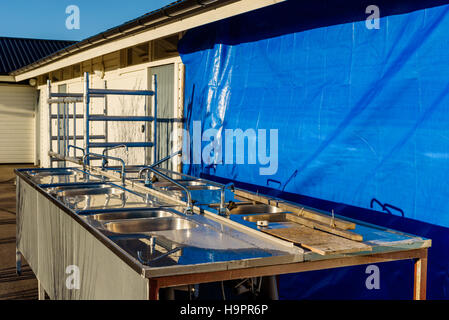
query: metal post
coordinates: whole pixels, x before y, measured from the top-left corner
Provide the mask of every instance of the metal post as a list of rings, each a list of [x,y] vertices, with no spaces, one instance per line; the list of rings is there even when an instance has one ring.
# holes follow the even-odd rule
[[[104,97],[104,113],[103,111],[104,116],[107,116],[108,114],[108,98],[106,94]],[[108,121],[104,121],[104,137],[105,137],[104,141],[107,142],[108,142]],[[104,81],[104,89],[107,90],[107,81]],[[107,152],[106,154],[108,154]]]
[[[48,105],[49,109],[49,150],[50,152],[53,151],[52,129],[52,105],[49,101]],[[51,97],[51,80],[48,79],[47,82],[47,99],[50,99]],[[50,167],[53,167],[53,162],[50,156]]]
[[[76,103],[74,103],[73,108],[73,118],[74,122],[73,131],[73,145],[76,146],[77,146],[77,139],[76,134],[77,136],[76,126],[77,118],[76,107]],[[74,158],[76,158],[76,148],[74,148]]]
[[[57,104],[57,153],[59,154],[61,153],[60,146],[60,115],[59,104]]]
[[[67,117],[66,110],[67,106],[66,103],[63,103],[63,155],[66,156],[67,144]],[[64,165],[65,167],[65,162]]]
[[[66,156],[69,156],[68,147],[70,143],[70,125],[69,127],[70,119],[70,103],[66,103],[66,141],[65,150],[64,152]],[[67,164],[65,161],[65,166],[66,168]]]
[[[157,116],[158,112],[157,105],[157,75],[153,75],[152,80],[152,90],[154,91],[153,100],[154,119],[153,122],[153,149],[154,147],[153,154],[153,163],[157,162],[158,156],[158,151],[157,130]]]
[[[89,142],[89,135],[90,137],[89,128],[89,106],[90,102],[89,91],[89,73],[85,71],[84,76],[84,90],[83,94],[84,106],[84,115],[85,119],[84,132],[84,145],[85,153],[88,154],[90,153]],[[90,163],[89,159],[86,159],[88,165]]]

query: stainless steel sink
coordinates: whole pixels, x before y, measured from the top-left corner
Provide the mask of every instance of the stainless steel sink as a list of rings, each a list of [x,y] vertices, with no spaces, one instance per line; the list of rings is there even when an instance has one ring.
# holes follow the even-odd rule
[[[229,209],[230,214],[233,215],[259,214],[263,214],[270,213],[268,214],[277,213],[283,212],[285,211],[281,209],[276,207],[264,204],[238,204],[237,202],[236,207]],[[218,205],[214,204],[209,207],[211,207],[216,208],[217,206]]]
[[[99,221],[107,221],[116,220],[133,219],[156,218],[172,217],[173,213],[168,210],[158,209],[154,209],[152,210],[145,210],[139,211],[135,210],[121,211],[108,212],[87,216],[93,219]]]
[[[68,197],[88,195],[113,194],[122,194],[125,192],[121,188],[117,187],[107,184],[94,184],[92,185],[81,185],[61,186],[55,187],[48,190],[50,194],[60,197]]]
[[[57,169],[53,170],[49,169],[50,170],[31,170],[27,172],[32,176],[46,177],[49,176],[61,176],[66,175],[64,176],[70,175],[74,175],[78,172],[72,169]]]
[[[191,190],[217,190],[220,189],[216,186],[211,185],[201,181],[189,180],[174,180],[183,185],[188,189]],[[152,184],[153,187],[165,190],[174,191],[178,190],[182,190],[181,188],[168,181],[164,181],[160,182],[156,182]]]
[[[114,233],[125,234],[142,233],[162,231],[171,231],[186,230],[195,228],[199,226],[198,224],[189,220],[181,218],[177,218],[169,217],[171,218],[147,219],[139,219],[118,221],[108,222],[103,225],[104,228],[109,231]]]

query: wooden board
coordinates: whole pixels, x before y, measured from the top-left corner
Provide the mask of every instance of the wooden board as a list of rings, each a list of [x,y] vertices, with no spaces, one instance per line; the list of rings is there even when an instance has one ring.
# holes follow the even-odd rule
[[[290,202],[275,198],[271,198],[241,189],[236,189],[235,194],[239,199],[251,200],[278,207],[283,210],[291,212],[303,217],[320,222],[326,224],[330,225],[332,223],[336,227],[345,230],[351,229],[351,230],[355,229],[355,223],[337,218],[333,219],[330,215],[324,214],[303,206],[297,205]]]
[[[372,248],[364,243],[352,241],[344,238],[304,226],[299,225],[287,228],[271,229],[262,229],[262,231],[269,234],[292,242],[319,254],[323,255],[336,254],[351,253],[365,251],[371,251]]]
[[[351,240],[360,242],[363,241],[363,236],[354,232],[337,228],[309,219],[292,214],[286,214],[286,219],[295,223],[309,227],[315,229],[323,231]]]

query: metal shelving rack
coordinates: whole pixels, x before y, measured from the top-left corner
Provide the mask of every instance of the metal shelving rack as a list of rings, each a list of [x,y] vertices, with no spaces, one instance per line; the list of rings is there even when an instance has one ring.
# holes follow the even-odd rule
[[[152,79],[152,86],[153,90],[125,90],[107,89],[105,84],[105,89],[96,89],[90,88],[89,81],[89,73],[84,73],[84,80],[83,93],[53,93],[51,89],[51,81],[47,80],[47,91],[49,111],[49,136],[50,146],[49,155],[52,168],[54,162],[61,161],[66,165],[66,159],[77,160],[81,160],[77,156],[77,148],[73,148],[79,140],[84,140],[84,154],[90,153],[92,149],[108,148],[123,145],[129,148],[153,148],[153,162],[157,160],[157,77],[155,74]],[[107,97],[109,95],[147,96],[153,98],[153,116],[108,116]],[[149,122],[152,124],[153,141],[149,142],[145,141],[141,142],[108,142],[108,122],[144,122],[145,133]],[[105,99],[105,106],[103,114],[91,114],[90,110],[91,98],[101,98]],[[103,135],[91,135],[90,130],[90,126],[91,122],[104,122],[105,131]],[[84,119],[84,134],[81,136],[77,134],[76,119]],[[83,103],[83,114],[77,114],[77,103]],[[57,120],[57,134],[53,136],[53,120]],[[57,113],[53,115],[52,110],[52,104],[58,104]],[[57,151],[53,151],[53,141],[57,141]],[[74,157],[70,158],[70,147],[72,147]],[[70,113],[70,105],[73,105],[73,113]],[[64,105],[61,113],[59,104]],[[147,105],[145,102],[145,113],[147,113]],[[73,128],[73,132],[70,136],[70,128]],[[69,124],[72,119],[72,126]],[[102,139],[104,142],[97,142]]]

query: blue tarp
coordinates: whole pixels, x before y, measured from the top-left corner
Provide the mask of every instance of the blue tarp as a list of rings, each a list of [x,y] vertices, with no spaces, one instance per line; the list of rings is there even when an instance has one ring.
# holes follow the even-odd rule
[[[190,30],[180,42],[179,50],[186,67],[186,127],[193,136],[194,121],[201,121],[201,130],[218,129],[215,139],[220,141],[226,129],[278,129],[278,171],[272,176],[261,175],[257,164],[185,164],[183,170],[189,174],[224,178],[270,189],[277,196],[296,194],[299,199],[315,199],[315,207],[323,206],[356,218],[366,217],[372,222],[432,238],[434,242],[429,259],[429,298],[449,298],[449,255],[445,245],[449,239],[449,128],[449,6],[435,1],[380,1],[380,29],[368,29],[365,22],[368,3],[357,1],[314,1],[312,5],[297,1],[287,2]],[[412,265],[408,261],[381,265],[381,290],[366,290],[364,267],[315,272],[283,277],[281,283],[281,298],[411,298]],[[191,159],[195,158],[198,150],[191,148]],[[364,216],[369,208],[385,213],[371,211],[371,216]]]

